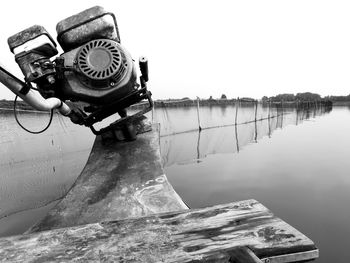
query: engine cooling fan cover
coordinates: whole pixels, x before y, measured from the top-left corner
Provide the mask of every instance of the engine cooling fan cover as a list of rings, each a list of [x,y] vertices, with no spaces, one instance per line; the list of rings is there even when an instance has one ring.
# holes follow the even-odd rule
[[[109,83],[105,83],[106,80],[117,82],[122,78],[126,70],[127,64],[126,60],[125,55],[120,47],[118,43],[112,40],[104,39],[97,39],[89,42],[82,46],[77,55],[77,65],[80,71],[86,79],[90,80],[96,84],[96,82],[100,82],[100,84],[111,84]]]

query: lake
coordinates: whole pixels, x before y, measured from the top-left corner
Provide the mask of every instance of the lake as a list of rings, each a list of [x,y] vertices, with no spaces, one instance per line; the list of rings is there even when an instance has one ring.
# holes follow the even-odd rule
[[[350,107],[334,107],[331,111],[317,106],[306,109],[284,108],[286,109],[269,109],[259,104],[257,114],[257,121],[235,126],[235,106],[218,107],[158,108],[149,117],[161,122],[160,139],[162,159],[168,179],[179,194],[190,207],[195,208],[253,198],[261,202],[275,214],[299,230],[313,240],[320,249],[320,259],[316,262],[348,262],[345,255],[350,229],[348,225],[350,193],[350,163],[347,159],[350,155]],[[51,127],[42,135],[31,135],[20,129],[15,122],[11,113],[4,111],[0,116],[1,171],[0,176],[0,235],[4,236],[21,233],[42,217],[69,189],[84,166],[92,146],[94,138],[89,129],[73,125],[70,121],[56,114]],[[19,116],[26,127],[38,130],[48,121],[48,114],[24,113]],[[237,123],[244,123],[254,118],[255,107],[240,105]],[[198,124],[204,129],[198,132]],[[272,118],[265,118],[269,114]]]

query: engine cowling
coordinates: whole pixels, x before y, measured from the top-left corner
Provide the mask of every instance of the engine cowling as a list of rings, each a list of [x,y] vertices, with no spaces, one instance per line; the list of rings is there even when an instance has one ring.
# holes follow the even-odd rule
[[[65,53],[60,56],[64,64],[64,68],[69,68],[73,70],[64,71],[64,77],[61,84],[62,88],[62,95],[66,98],[73,100],[83,101],[95,104],[103,104],[108,103],[118,98],[122,97],[131,92],[136,88],[136,70],[130,54],[116,41],[107,39],[97,39],[88,42],[82,46]]]
[[[64,75],[62,85],[62,95],[66,98],[72,100],[79,100],[99,105],[109,103],[117,98],[123,97],[134,90],[136,86],[136,72],[134,64],[130,55],[125,48],[120,45],[120,38],[115,18],[113,14],[105,12],[103,8],[96,6],[61,21],[57,24],[58,41],[66,52],[59,57],[63,62],[63,68],[73,69],[69,71],[64,71]]]

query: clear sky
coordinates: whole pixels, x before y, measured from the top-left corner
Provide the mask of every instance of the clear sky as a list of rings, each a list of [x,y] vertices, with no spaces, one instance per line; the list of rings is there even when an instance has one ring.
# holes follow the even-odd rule
[[[7,44],[7,37],[35,24],[43,25],[56,39],[55,26],[60,20],[97,4],[114,13],[117,18],[122,43],[129,51],[135,59],[142,55],[148,56],[150,76],[149,87],[155,98],[169,98],[196,97],[207,98],[211,95],[215,98],[225,94],[229,97],[249,97],[260,98],[264,95],[271,96],[280,93],[294,93],[308,91],[326,95],[350,95],[350,1],[296,0],[291,1],[277,0],[272,1],[196,0],[147,0],[69,1],[65,0],[55,1],[21,1],[13,0],[3,2],[0,20],[1,29],[0,46],[0,63],[7,66],[10,71],[22,78],[21,73]],[[0,84],[0,98],[13,99],[13,94]]]

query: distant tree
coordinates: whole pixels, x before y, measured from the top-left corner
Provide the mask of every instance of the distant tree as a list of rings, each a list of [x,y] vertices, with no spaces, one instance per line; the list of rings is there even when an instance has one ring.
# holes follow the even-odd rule
[[[295,101],[295,95],[293,94],[286,93],[284,94],[279,94],[275,96],[270,98],[273,101]]]
[[[320,100],[321,98],[322,97],[318,94],[309,92],[306,92],[302,93],[296,93],[298,94],[294,97],[298,100],[301,101],[311,101]]]
[[[266,96],[263,96],[261,100],[264,101],[264,102],[269,100],[270,99]]]
[[[210,95],[209,100],[214,100],[212,96],[211,97]]]
[[[241,100],[239,101],[253,102],[256,100],[253,98],[247,97],[243,97],[239,99]]]
[[[221,99],[227,99],[227,96],[224,94],[222,94],[221,97]]]
[[[335,102],[338,101],[350,101],[350,95],[346,96],[329,96],[325,97],[326,100],[330,100]]]

